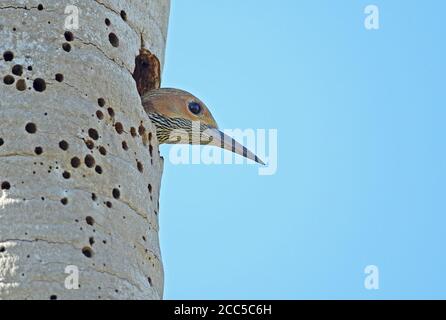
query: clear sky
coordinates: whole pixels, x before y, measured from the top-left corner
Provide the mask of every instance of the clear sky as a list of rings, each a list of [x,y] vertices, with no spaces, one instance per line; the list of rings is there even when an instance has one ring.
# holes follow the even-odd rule
[[[169,160],[169,146],[160,148],[165,161],[160,203],[160,235],[165,274],[165,299],[265,298],[278,299],[319,298],[446,298],[446,88],[445,1],[429,1],[253,0],[173,0],[172,5],[163,86],[183,88],[202,98],[210,108],[221,128],[278,129],[278,167],[275,175],[259,176],[257,165],[174,165]],[[364,8],[370,4],[378,5],[380,16],[379,30],[366,30]],[[364,267],[375,265],[379,271],[379,290],[366,290]]]

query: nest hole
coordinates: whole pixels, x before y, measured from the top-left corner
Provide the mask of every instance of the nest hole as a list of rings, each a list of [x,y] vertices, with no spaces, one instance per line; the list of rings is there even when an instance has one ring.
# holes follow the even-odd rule
[[[104,116],[103,112],[99,110],[96,112],[96,115],[99,120],[103,120]]]
[[[112,32],[113,33],[110,33],[108,37],[109,39],[110,44],[114,47],[119,47],[119,39],[116,34]]]
[[[32,123],[27,123],[25,127],[26,132],[28,132],[30,134],[35,134],[37,130],[37,128],[36,124]]]
[[[12,69],[12,73],[17,76],[21,76],[23,73],[23,66],[21,65],[14,65]]]
[[[138,172],[139,170],[142,174],[144,170],[143,164],[139,161],[137,161],[137,164]]]
[[[5,61],[12,61],[14,58],[14,53],[10,51],[6,51],[5,53],[4,51],[3,57]]]
[[[112,194],[115,199],[119,199],[120,197],[120,190],[116,188],[115,187],[112,191]]]
[[[121,10],[120,14],[121,18],[125,21],[127,21],[127,15],[125,11],[123,10]]]
[[[63,74],[59,73],[55,75],[55,80],[59,82],[63,82],[64,78]]]
[[[39,146],[34,149],[36,150],[34,150],[36,155],[41,155],[43,152],[43,148]]]
[[[104,107],[105,105],[105,99],[103,98],[99,98],[97,102],[99,103],[97,104],[101,107]]]
[[[4,181],[3,183],[2,181],[1,188],[3,190],[9,190],[11,187],[10,183],[8,181]]]
[[[64,140],[63,140],[59,142],[59,145],[60,149],[64,150],[64,151],[68,150],[69,146],[68,142]]]
[[[11,75],[6,75],[3,79],[4,84],[8,85],[12,85],[15,81],[15,78]]]
[[[64,34],[64,36],[66,40],[66,41],[70,42],[74,40],[74,34],[70,31],[66,31]]]
[[[93,256],[93,252],[92,248],[88,247],[84,247],[82,250],[83,255],[88,258],[92,258]]]
[[[46,90],[46,83],[44,79],[40,78],[36,78],[33,82],[33,88],[38,92],[42,92]]]
[[[94,157],[90,155],[86,155],[84,159],[85,165],[89,168],[93,168],[95,165],[95,161]]]
[[[96,129],[90,128],[88,131],[88,133],[91,139],[92,138],[93,140],[97,140],[99,139],[99,135]]]
[[[93,226],[95,222],[94,218],[90,216],[87,216],[86,218],[86,222],[88,225]]]
[[[105,156],[107,153],[106,148],[102,146],[100,148],[99,146],[99,151],[101,155]]]
[[[16,84],[16,89],[19,91],[25,91],[27,87],[26,82],[24,79],[19,79]]]
[[[64,51],[69,52],[71,51],[71,46],[70,44],[66,42],[66,43],[63,44],[62,47]]]
[[[122,134],[124,131],[124,129],[122,123],[118,122],[116,123],[115,124],[115,129],[118,134]]]
[[[77,157],[73,157],[71,160],[71,166],[74,168],[78,168],[80,166],[81,162],[81,160]]]
[[[95,167],[95,172],[98,174],[102,174],[103,172],[102,167],[98,165]]]
[[[92,150],[94,147],[94,142],[91,140],[86,140],[85,143],[88,149]]]

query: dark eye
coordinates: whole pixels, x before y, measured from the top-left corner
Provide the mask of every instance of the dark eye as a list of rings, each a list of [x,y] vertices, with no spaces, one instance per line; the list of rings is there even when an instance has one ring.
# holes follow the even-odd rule
[[[191,112],[196,115],[198,115],[201,111],[202,110],[200,104],[196,102],[190,102],[188,106],[188,107],[190,111]]]

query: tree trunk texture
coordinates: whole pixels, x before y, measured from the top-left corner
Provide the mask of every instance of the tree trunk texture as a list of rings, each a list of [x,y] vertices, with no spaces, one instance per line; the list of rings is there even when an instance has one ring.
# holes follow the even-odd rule
[[[169,0],[0,0],[0,287],[0,299],[161,299],[163,295],[163,272],[158,235],[158,198],[163,165],[159,154],[154,127],[144,112],[134,79],[135,59],[143,45],[163,63],[170,4]],[[66,30],[66,21],[73,12],[73,5],[78,8],[79,29]]]

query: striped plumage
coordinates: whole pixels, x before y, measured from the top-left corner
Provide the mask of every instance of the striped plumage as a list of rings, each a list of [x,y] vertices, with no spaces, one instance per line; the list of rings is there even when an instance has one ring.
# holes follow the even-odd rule
[[[193,140],[201,138],[198,136],[193,137],[193,122],[190,120],[182,118],[172,118],[166,117],[158,113],[148,113],[149,117],[156,127],[156,133],[158,140],[160,144],[172,144],[176,142],[171,141],[171,137],[174,130],[185,130],[190,134],[189,138],[189,142],[191,145]],[[201,133],[210,128],[202,123],[200,123],[200,128],[199,132]]]
[[[217,124],[212,115],[204,103],[190,93],[178,89],[164,88],[150,91],[142,97],[143,106],[149,117],[156,127],[156,132],[159,143],[174,144],[178,143],[187,144],[207,144],[219,147],[233,152],[262,164],[264,163],[255,155],[246,148],[230,137],[218,130]]]

